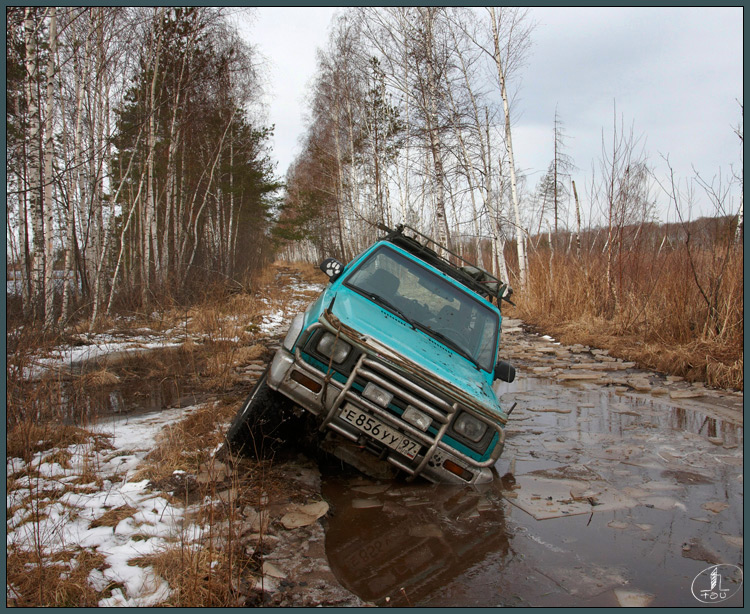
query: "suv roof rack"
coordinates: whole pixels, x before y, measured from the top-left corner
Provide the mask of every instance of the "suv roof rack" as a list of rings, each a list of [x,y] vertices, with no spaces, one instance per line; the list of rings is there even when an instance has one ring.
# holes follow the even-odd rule
[[[499,307],[501,298],[512,305],[515,305],[510,299],[513,291],[508,285],[485,270],[470,263],[460,256],[410,226],[401,224],[394,229],[389,228],[383,224],[378,224],[377,228],[387,233],[383,240],[389,241],[421,259],[464,285],[472,291],[485,297],[491,302],[494,297]],[[416,236],[408,236],[404,231],[412,233]]]

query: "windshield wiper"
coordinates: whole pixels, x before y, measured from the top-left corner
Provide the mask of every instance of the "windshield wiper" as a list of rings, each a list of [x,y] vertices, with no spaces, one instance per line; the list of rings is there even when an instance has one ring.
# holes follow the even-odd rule
[[[471,355],[462,348],[455,342],[442,333],[426,325],[418,324],[419,328],[439,340],[445,345],[474,364],[477,369],[481,371],[481,367]]]
[[[372,301],[381,305],[392,311],[412,327],[412,329],[416,330],[415,322],[408,317],[403,311],[384,298],[377,294],[363,290],[359,290]]]

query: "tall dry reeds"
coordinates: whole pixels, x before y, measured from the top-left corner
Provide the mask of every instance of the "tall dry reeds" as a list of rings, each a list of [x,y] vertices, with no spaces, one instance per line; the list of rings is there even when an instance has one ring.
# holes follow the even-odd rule
[[[607,252],[588,250],[578,258],[571,252],[553,252],[543,247],[530,254],[529,280],[526,287],[514,297],[518,307],[513,314],[567,342],[576,342],[609,349],[621,357],[638,362],[641,366],[695,380],[701,380],[712,386],[743,389],[743,250],[741,245],[718,245],[713,247],[680,245],[666,249],[658,244],[649,248],[643,245],[628,250],[614,268],[611,284],[607,280]]]

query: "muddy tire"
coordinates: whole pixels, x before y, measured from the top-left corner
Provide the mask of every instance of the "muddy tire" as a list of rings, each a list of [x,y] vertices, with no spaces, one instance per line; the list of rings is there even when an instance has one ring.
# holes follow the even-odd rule
[[[258,380],[232,422],[226,434],[226,446],[232,454],[240,454],[254,458],[264,459],[273,457],[279,450],[292,444],[290,436],[294,426],[295,416],[292,403],[285,397],[267,386],[267,369]]]

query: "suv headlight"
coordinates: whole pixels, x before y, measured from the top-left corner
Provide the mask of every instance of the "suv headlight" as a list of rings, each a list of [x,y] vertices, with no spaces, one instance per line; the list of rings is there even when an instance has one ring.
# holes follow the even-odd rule
[[[453,430],[464,437],[473,442],[479,442],[486,433],[488,426],[487,424],[475,418],[471,415],[469,413],[463,412],[457,418],[453,426]]]
[[[316,348],[319,353],[329,358],[332,358],[335,363],[340,364],[347,358],[352,349],[351,345],[346,342],[336,338],[336,336],[329,332],[325,332],[319,341]]]
[[[283,347],[291,352],[303,326],[304,314],[298,314],[293,320],[283,342]]]

